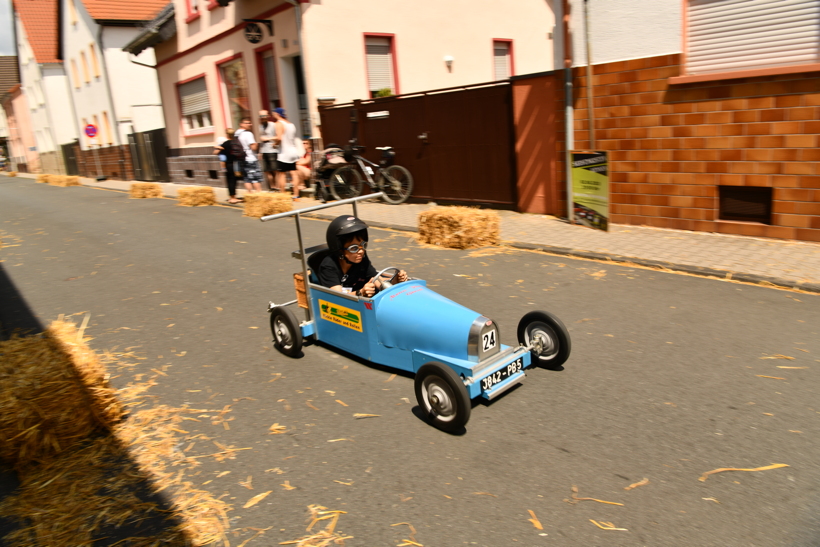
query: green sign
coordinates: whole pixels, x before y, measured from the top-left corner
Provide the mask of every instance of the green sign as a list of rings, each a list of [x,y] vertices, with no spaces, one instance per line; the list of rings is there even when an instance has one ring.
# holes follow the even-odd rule
[[[572,171],[573,214],[575,223],[581,224],[606,231],[608,230],[609,207],[609,184],[607,154],[605,151],[571,151]]]

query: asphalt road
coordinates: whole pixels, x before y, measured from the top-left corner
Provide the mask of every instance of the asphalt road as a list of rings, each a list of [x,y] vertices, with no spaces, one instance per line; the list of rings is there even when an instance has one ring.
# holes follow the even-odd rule
[[[820,405],[820,296],[506,249],[457,251],[418,246],[411,234],[372,229],[370,254],[376,267],[401,266],[446,296],[498,321],[503,343],[514,344],[517,320],[529,310],[546,309],[562,318],[573,337],[573,353],[563,371],[532,370],[521,386],[490,404],[477,403],[464,435],[447,435],[427,425],[416,415],[412,378],[361,362],[322,346],[308,346],[299,360],[285,357],[272,348],[266,304],[293,299],[295,228],[290,219],[262,224],[226,207],[183,208],[168,200],[129,200],[126,194],[87,188],[58,188],[0,176],[0,269],[23,300],[3,299],[0,318],[6,328],[17,319],[46,324],[60,314],[92,315],[88,331],[95,349],[130,348],[146,359],[112,381],[119,387],[155,367],[165,372],[153,390],[159,404],[219,409],[231,404],[229,427],[187,421],[191,434],[204,433],[223,444],[251,448],[220,464],[206,457],[194,482],[232,502],[233,545],[251,536],[248,527],[273,528],[248,545],[274,545],[303,536],[308,504],[346,511],[336,528],[352,536],[348,546],[391,546],[408,537],[405,521],[417,529],[415,541],[427,547],[540,545],[673,546],[820,546],[820,461],[817,457]],[[302,229],[309,244],[323,242],[326,222],[306,219]],[[756,468],[774,463],[790,467],[756,472],[723,472],[698,481],[703,472],[725,467]],[[617,506],[593,501],[566,502],[574,484],[580,497],[623,503]],[[242,510],[248,498],[271,489],[272,493],[258,505]],[[288,427],[287,434],[268,435],[274,422]],[[600,530],[591,519],[627,530]],[[202,444],[191,451],[206,454],[215,448]],[[628,490],[624,488],[647,477],[650,483]],[[355,419],[353,413],[378,414],[375,418]],[[251,476],[252,490],[238,484]],[[534,528],[530,510],[544,527]]]

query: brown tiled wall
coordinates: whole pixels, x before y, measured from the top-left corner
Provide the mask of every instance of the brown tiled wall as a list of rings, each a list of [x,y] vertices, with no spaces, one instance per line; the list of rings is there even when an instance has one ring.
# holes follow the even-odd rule
[[[80,175],[93,178],[101,174],[109,178],[119,180],[135,180],[129,146],[112,146],[80,151],[79,146],[74,146]]]
[[[676,85],[670,85],[667,78],[680,75],[680,55],[669,55],[594,66],[594,107],[596,149],[610,151],[611,215],[612,222],[745,235],[820,241],[820,83],[817,72]],[[718,189],[720,185],[773,187],[772,225],[718,220]],[[590,149],[585,67],[574,69],[576,149]]]
[[[226,185],[224,171],[221,167],[218,157],[212,154],[208,155],[183,155],[176,157],[168,157],[168,164],[169,174],[172,182],[180,184],[190,184],[221,187]],[[217,179],[211,178],[212,171],[216,171]],[[190,171],[193,176],[188,178],[186,171]]]

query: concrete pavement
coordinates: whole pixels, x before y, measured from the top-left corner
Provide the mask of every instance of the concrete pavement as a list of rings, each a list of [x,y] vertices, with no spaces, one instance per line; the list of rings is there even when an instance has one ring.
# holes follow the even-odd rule
[[[503,243],[516,248],[536,250],[576,257],[630,263],[688,273],[820,292],[820,244],[815,243],[664,229],[640,226],[610,224],[610,232],[604,232],[570,224],[553,216],[516,213],[511,211],[500,211]],[[436,206],[432,203],[391,205],[376,201],[358,204],[359,215],[366,221],[377,226],[417,232],[417,214]],[[85,186],[127,191],[131,182],[125,181],[82,179]],[[177,190],[185,185],[161,183],[166,197],[176,197]],[[293,204],[297,209],[318,205],[317,201],[307,198]],[[214,188],[220,202],[225,203],[228,194],[224,188]],[[338,216],[334,210],[312,214],[322,219]]]

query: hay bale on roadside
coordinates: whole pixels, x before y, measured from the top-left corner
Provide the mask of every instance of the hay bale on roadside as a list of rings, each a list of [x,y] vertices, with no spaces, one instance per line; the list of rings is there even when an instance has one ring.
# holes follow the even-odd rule
[[[35,179],[37,183],[49,183],[52,176],[53,175],[45,174],[38,174]]]
[[[243,216],[258,218],[268,215],[291,211],[293,208],[291,195],[283,193],[269,194],[255,193],[257,194],[246,194],[244,197],[244,211]]]
[[[129,197],[135,199],[154,198],[158,198],[162,197],[162,188],[158,183],[140,182],[132,183],[129,190]]]
[[[62,187],[81,186],[79,182],[79,177],[73,176],[68,176],[60,175],[58,176],[52,175],[49,181],[50,185]]]
[[[123,417],[123,408],[116,398],[114,389],[108,384],[106,369],[97,356],[85,343],[82,326],[78,331],[74,324],[60,320],[52,323],[42,335],[23,338],[14,337],[0,343],[0,391],[3,395],[0,399],[0,458],[19,470],[49,460],[58,454],[87,439],[92,433],[115,426]]]
[[[10,177],[15,177],[17,176],[17,172],[15,171],[10,171],[5,174]]]
[[[185,188],[181,188],[178,192],[178,205],[190,207],[216,205],[216,198],[213,188],[209,187],[187,187]]]
[[[492,210],[483,210],[466,207],[437,207],[419,214],[419,240],[424,243],[458,249],[466,249],[500,244],[500,218],[497,212]]]

